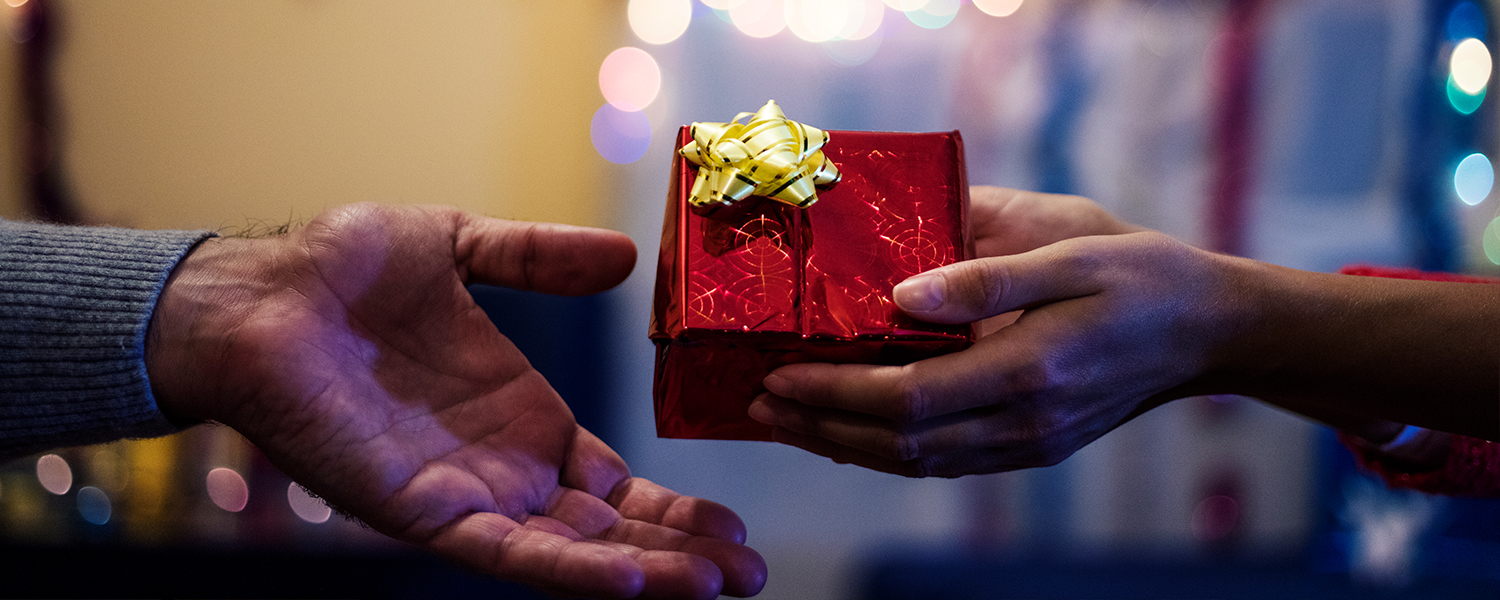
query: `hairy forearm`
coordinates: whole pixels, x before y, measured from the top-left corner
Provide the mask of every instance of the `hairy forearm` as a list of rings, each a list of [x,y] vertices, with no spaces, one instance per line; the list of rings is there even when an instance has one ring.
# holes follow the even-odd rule
[[[1245,307],[1236,318],[1238,332],[1215,373],[1206,378],[1224,391],[1251,396],[1309,416],[1342,415],[1351,422],[1367,419],[1405,423],[1492,440],[1500,439],[1500,350],[1493,341],[1500,328],[1500,286],[1387,279],[1312,273],[1241,259],[1226,259],[1242,298],[1229,301],[1230,306]]]

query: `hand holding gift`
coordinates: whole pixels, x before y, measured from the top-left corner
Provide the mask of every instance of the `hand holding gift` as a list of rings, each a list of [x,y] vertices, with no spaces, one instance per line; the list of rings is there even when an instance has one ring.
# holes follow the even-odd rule
[[[894,289],[895,301],[911,316],[939,323],[980,322],[984,334],[970,349],[901,366],[800,364],[778,367],[763,382],[768,390],[750,408],[751,417],[775,427],[773,438],[843,462],[911,476],[956,476],[1054,464],[1131,418],[1174,398],[1215,393],[1249,395],[1334,424],[1368,428],[1380,421],[1407,423],[1489,439],[1500,438],[1500,411],[1495,370],[1500,354],[1485,336],[1500,329],[1500,286],[1392,280],[1304,272],[1206,251],[1116,221],[1080,198],[976,188],[971,213],[979,259],[941,267],[904,281]]]

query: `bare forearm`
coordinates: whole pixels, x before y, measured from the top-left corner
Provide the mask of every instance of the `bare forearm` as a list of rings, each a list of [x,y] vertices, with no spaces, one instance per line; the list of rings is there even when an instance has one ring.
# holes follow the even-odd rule
[[[1239,341],[1226,357],[1230,366],[1209,377],[1225,391],[1251,396],[1311,416],[1331,414],[1412,424],[1491,440],[1500,439],[1500,353],[1493,341],[1500,328],[1500,286],[1386,279],[1311,273],[1240,259],[1228,259],[1245,297],[1234,305],[1254,307],[1241,316]]]

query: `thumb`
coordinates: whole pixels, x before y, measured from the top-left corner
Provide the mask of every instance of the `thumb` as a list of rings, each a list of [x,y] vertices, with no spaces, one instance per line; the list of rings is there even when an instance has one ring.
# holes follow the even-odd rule
[[[482,283],[560,295],[584,295],[604,291],[622,282],[633,271],[637,252],[632,241],[622,233],[603,229],[558,224],[512,221],[466,214],[459,231],[460,246],[459,261],[468,274],[468,283]]]
[[[964,261],[915,275],[896,285],[893,291],[893,299],[901,309],[915,318],[938,323],[966,323],[1038,305],[1092,294],[1100,290],[1093,273],[1100,265],[1070,250],[1075,244],[1063,242],[1022,254]]]

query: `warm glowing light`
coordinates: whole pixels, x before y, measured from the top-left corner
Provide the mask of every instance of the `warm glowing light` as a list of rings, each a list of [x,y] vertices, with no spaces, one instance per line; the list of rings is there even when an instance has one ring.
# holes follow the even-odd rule
[[[55,454],[48,454],[39,458],[36,465],[36,471],[38,480],[44,489],[53,494],[58,495],[66,494],[71,488],[73,480],[71,469],[66,460]]]
[[[1482,244],[1483,250],[1487,258],[1494,264],[1500,265],[1500,216],[1490,222],[1486,228],[1482,237]]]
[[[862,40],[868,38],[876,32],[882,23],[885,10],[882,0],[851,0],[849,4],[849,18],[845,23],[845,27],[840,31],[838,37],[844,40]]]
[[[799,3],[802,7],[802,19],[806,26],[819,41],[836,38],[843,31],[851,16],[850,4],[859,4],[862,11],[863,5],[857,0],[793,0],[788,2],[788,6]],[[790,26],[791,19],[789,14],[788,21]]]
[[[927,6],[931,0],[883,0],[886,5],[898,11],[911,11],[920,10]]]
[[[288,486],[287,496],[290,507],[297,516],[308,523],[318,524],[326,522],[331,516],[332,511],[325,501],[310,494],[301,486],[294,482]]]
[[[844,66],[857,66],[863,64],[873,58],[881,46],[882,40],[881,36],[872,36],[861,39],[849,40],[832,40],[821,45],[826,54],[837,63]]]
[[[601,91],[607,101],[621,110],[632,111],[642,110],[653,102],[660,90],[661,82],[661,72],[659,66],[649,53],[636,47],[623,47],[612,52],[602,63],[599,73],[599,83]]]
[[[88,471],[92,480],[103,490],[110,493],[118,493],[124,490],[128,482],[129,469],[113,446],[107,446],[100,449],[93,454],[88,463]]]
[[[691,0],[630,0],[628,7],[628,20],[633,31],[641,40],[654,44],[664,44],[674,41],[685,32],[691,20],[692,14]]]
[[[919,26],[928,29],[939,29],[954,21],[960,5],[960,0],[930,0],[921,9],[907,11],[906,15],[910,21]]]
[[[212,502],[221,509],[231,512],[238,512],[244,509],[248,502],[248,487],[242,476],[236,470],[221,467],[211,470],[206,476],[206,488]]]
[[[77,497],[77,507],[80,515],[85,521],[97,525],[103,525],[109,522],[112,512],[112,507],[110,499],[104,491],[92,486],[86,486],[79,489]]]
[[[765,38],[776,34],[786,27],[782,2],[778,0],[746,0],[737,6],[729,10],[730,17],[735,26],[746,35],[757,38]]]
[[[1463,114],[1472,114],[1480,107],[1486,95],[1486,88],[1481,88],[1477,94],[1470,94],[1459,87],[1451,74],[1447,79],[1446,90],[1448,99],[1455,110]]]
[[[1470,94],[1476,94],[1486,87],[1492,71],[1492,59],[1484,43],[1474,38],[1468,38],[1459,43],[1454,49],[1450,61],[1450,68],[1454,82],[1464,91]]]
[[[1461,200],[1465,203],[1472,206],[1481,203],[1491,192],[1494,182],[1494,171],[1491,163],[1487,157],[1480,153],[1473,153],[1462,160],[1455,171],[1454,182],[1456,192]]]
[[[703,4],[711,8],[719,10],[728,10],[733,8],[744,2],[744,0],[702,0]]]
[[[18,8],[26,4],[29,0],[6,0],[6,4],[13,8]]]
[[[1201,541],[1210,542],[1223,539],[1234,531],[1239,521],[1240,509],[1235,499],[1225,495],[1215,495],[1204,499],[1196,507],[1192,515],[1191,526],[1194,536]]]
[[[974,6],[987,15],[998,17],[1004,17],[1012,15],[1019,9],[1024,0],[973,0]]]
[[[591,123],[591,138],[597,152],[608,161],[618,164],[628,164],[639,160],[645,153],[649,147],[651,139],[651,127],[649,119],[640,111],[623,111],[607,103],[595,113]]]

